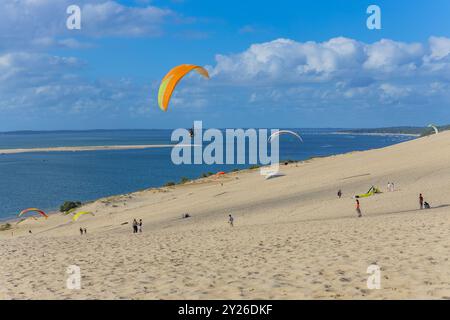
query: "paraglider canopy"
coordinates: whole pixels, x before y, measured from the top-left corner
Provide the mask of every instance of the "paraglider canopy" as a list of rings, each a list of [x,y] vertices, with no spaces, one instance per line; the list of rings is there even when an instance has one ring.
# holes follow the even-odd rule
[[[280,136],[281,135],[291,135],[297,137],[302,143],[303,141],[303,140],[299,134],[293,131],[289,130],[280,130],[274,133],[269,137],[268,142],[272,142],[273,139]]]
[[[30,219],[37,220],[37,218],[33,216],[29,216],[31,217],[27,217],[22,219],[15,224],[17,225],[21,223]]]
[[[435,134],[438,134],[439,132],[438,128],[436,128],[438,127],[432,124],[429,124],[428,127],[433,128],[435,132]]]
[[[78,212],[72,217],[72,221],[74,221],[74,222],[78,220],[81,216],[87,214],[92,214],[90,215],[95,216],[92,212],[82,211],[83,212]]]
[[[39,209],[35,208],[29,208],[27,209],[26,209],[22,211],[18,214],[19,217],[27,213],[32,212],[36,212],[43,216],[43,217],[48,218],[47,214],[43,211]]]
[[[168,72],[163,79],[160,85],[158,93],[158,104],[161,110],[167,111],[170,99],[173,92],[178,83],[185,75],[194,70],[203,76],[209,79],[209,75],[206,69],[202,67],[194,65],[187,64],[183,64],[175,67]]]
[[[353,197],[357,199],[359,198],[363,198],[372,196],[376,194],[381,193],[381,192],[377,187],[373,186],[371,186],[367,193],[363,194],[356,195]]]

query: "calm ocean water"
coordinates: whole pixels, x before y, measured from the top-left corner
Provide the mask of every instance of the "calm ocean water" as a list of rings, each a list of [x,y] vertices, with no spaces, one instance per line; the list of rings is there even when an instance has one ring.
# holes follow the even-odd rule
[[[244,168],[250,165],[173,165],[170,158],[171,148],[157,148],[144,150],[122,150],[78,152],[33,153],[0,155],[0,220],[14,218],[22,208],[37,207],[48,211],[57,209],[61,203],[67,200],[78,201],[89,201],[106,196],[126,193],[152,187],[160,186],[170,181],[178,182],[182,177],[195,178],[206,172],[230,171],[236,168]],[[172,130],[116,130],[110,131],[59,132],[31,133],[16,133],[0,134],[0,149],[69,146],[150,144],[169,144]],[[406,136],[377,136],[342,134],[332,134],[334,130],[316,129],[297,129],[305,141],[301,145],[297,140],[287,137],[280,139],[280,159],[304,160],[311,157],[331,155],[383,147],[412,139]]]

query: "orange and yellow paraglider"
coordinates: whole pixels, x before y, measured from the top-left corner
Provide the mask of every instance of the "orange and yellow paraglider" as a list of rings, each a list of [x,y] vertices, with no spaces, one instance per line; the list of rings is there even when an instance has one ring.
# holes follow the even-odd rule
[[[193,70],[197,72],[201,75],[209,79],[209,75],[206,69],[202,67],[194,65],[187,64],[183,64],[175,67],[167,73],[163,79],[159,88],[158,95],[158,104],[162,111],[167,111],[167,110],[171,96],[176,86],[181,79],[187,74]]]
[[[48,218],[47,214],[43,211],[39,209],[35,208],[29,208],[27,209],[26,209],[22,211],[18,214],[19,217],[27,213],[32,212],[36,212],[43,216],[43,217]]]

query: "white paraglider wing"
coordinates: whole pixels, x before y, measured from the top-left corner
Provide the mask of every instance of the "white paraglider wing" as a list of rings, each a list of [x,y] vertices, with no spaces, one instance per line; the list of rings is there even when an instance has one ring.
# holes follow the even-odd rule
[[[303,140],[299,134],[293,131],[289,130],[281,130],[274,133],[269,137],[268,142],[272,142],[273,139],[281,135],[285,135],[287,134],[292,135],[296,137],[302,142],[303,142]]]
[[[438,128],[434,125],[432,124],[428,125],[428,127],[430,127],[434,129],[435,133],[436,134],[440,133],[439,132]]]

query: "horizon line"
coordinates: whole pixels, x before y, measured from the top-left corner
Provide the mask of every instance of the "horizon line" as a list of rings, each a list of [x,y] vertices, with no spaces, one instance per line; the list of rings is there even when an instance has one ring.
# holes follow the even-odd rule
[[[137,131],[174,130],[179,128],[129,128],[107,129],[95,128],[97,129],[61,129],[39,130],[30,130],[24,129],[20,130],[0,131],[0,134],[23,133],[47,133],[78,132],[113,131]],[[281,126],[277,128],[282,129],[304,129],[309,130],[313,129],[348,130],[375,129],[409,128],[424,129],[429,128],[426,126],[402,125],[397,126],[375,127],[281,127]],[[221,128],[209,127],[205,127],[202,129],[217,129],[221,130],[230,129],[275,129],[275,127],[253,127],[237,128],[225,127]]]

